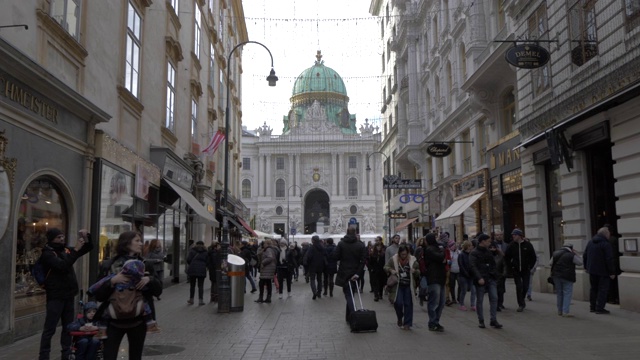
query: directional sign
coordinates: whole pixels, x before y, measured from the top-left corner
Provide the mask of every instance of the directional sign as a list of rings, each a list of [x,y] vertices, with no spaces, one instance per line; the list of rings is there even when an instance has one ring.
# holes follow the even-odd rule
[[[357,219],[355,217],[351,217],[349,220],[349,224],[355,224],[357,223]]]
[[[292,228],[290,229],[291,235],[296,235],[297,231],[296,228]]]
[[[383,189],[421,189],[422,187],[421,179],[402,179],[398,176],[394,175],[388,175],[383,177]]]

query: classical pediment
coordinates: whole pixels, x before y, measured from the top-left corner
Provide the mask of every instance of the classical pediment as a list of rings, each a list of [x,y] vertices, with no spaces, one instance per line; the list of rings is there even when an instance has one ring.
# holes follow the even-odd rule
[[[316,100],[310,107],[306,109],[301,121],[295,113],[292,113],[290,118],[291,130],[292,135],[316,134],[320,133],[325,134],[333,134],[331,133],[339,134],[341,133],[341,129],[331,121],[329,121],[324,107]]]

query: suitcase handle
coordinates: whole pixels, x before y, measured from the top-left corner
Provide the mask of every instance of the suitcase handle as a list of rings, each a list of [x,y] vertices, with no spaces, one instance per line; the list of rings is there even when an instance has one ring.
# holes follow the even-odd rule
[[[352,287],[351,284],[353,282],[350,280],[348,280],[350,292],[352,297],[353,307],[354,305],[354,311],[358,311],[353,293]],[[358,282],[357,281],[353,281],[354,282],[356,283],[356,288],[359,298],[360,303],[361,305],[361,309],[364,310],[364,305],[363,307],[362,299],[360,294]]]

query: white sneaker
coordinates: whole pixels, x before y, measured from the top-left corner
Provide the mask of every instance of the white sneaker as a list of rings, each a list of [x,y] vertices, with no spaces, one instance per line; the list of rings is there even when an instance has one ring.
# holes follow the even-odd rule
[[[279,299],[282,299],[283,298],[283,294],[281,292],[279,295]]]
[[[288,297],[291,297],[291,292],[288,292]]]

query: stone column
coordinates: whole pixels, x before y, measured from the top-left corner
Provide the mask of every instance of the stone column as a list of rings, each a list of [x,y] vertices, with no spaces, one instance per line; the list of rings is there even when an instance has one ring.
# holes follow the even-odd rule
[[[334,153],[331,153],[330,167],[333,171],[332,172],[332,179],[331,194],[332,196],[337,194],[337,186],[338,178],[337,171],[338,173],[337,164],[337,159],[338,155]]]
[[[265,196],[270,197],[272,192],[272,188],[274,184],[273,178],[271,174],[272,173],[271,164],[271,159],[272,155],[267,153],[266,158],[266,179],[265,177],[264,181],[266,184],[266,189]]]
[[[340,193],[344,193],[344,184],[345,186],[343,171],[344,173],[344,154],[340,155],[339,153],[338,156],[338,172],[337,170],[338,182],[337,187],[338,187],[336,195],[340,195]]]
[[[263,171],[264,167],[263,162],[263,156],[260,154],[258,154],[257,159],[257,175],[255,178],[257,190],[257,196],[260,197],[264,195],[263,184],[264,184],[263,177]]]

